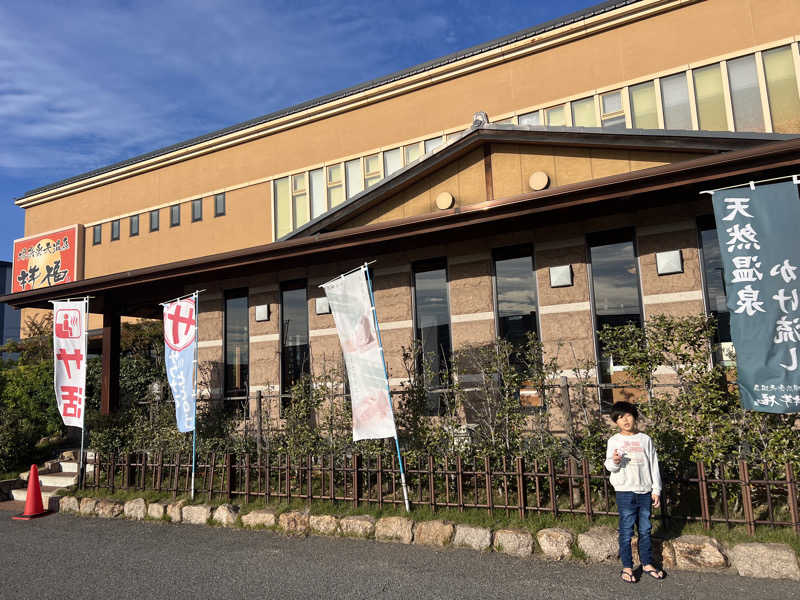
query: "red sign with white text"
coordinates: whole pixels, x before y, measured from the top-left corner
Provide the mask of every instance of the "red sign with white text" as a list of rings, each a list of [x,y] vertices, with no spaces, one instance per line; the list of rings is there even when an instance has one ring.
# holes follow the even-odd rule
[[[14,241],[12,288],[13,293],[54,286],[75,281],[82,278],[82,265],[78,258],[82,255],[81,238],[82,225],[74,225],[70,227],[20,239]]]

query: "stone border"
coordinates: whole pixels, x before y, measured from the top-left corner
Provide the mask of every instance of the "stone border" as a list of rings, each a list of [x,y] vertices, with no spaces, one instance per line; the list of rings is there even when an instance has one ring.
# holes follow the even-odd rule
[[[308,511],[291,510],[280,513],[272,508],[258,509],[242,515],[238,505],[226,504],[215,507],[206,504],[190,505],[183,500],[170,503],[163,501],[149,503],[140,497],[123,503],[107,499],[81,498],[62,496],[59,505],[59,511],[110,518],[164,520],[194,524],[274,530],[292,536],[320,535],[356,538],[442,548],[450,546],[484,552],[493,551],[524,558],[534,555],[534,534],[524,529],[492,529],[440,520],[415,521],[407,517],[394,516],[377,519],[368,515],[337,517],[333,515],[310,515]],[[672,540],[652,539],[655,562],[667,569],[713,571],[733,570],[741,576],[800,580],[800,561],[792,548],[786,544],[747,542],[727,548],[711,536],[685,535]],[[561,528],[545,528],[536,532],[536,541],[543,557],[554,560],[570,559],[576,546],[590,562],[616,562],[618,558],[617,530],[606,526],[597,526],[576,536],[571,531]],[[637,541],[633,539],[634,562],[638,562]]]

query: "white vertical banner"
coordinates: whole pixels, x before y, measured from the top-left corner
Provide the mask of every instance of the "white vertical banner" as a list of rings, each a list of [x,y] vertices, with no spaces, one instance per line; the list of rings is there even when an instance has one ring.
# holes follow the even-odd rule
[[[366,265],[322,285],[327,297],[334,318],[344,357],[350,387],[354,440],[396,437],[396,430],[388,392],[389,386],[374,319],[371,298],[366,275]]]
[[[170,386],[175,403],[177,428],[181,432],[194,431],[196,412],[195,364],[197,353],[197,338],[196,293],[191,296],[163,304],[165,355],[166,369]]]
[[[59,412],[65,425],[83,428],[85,409],[86,352],[86,334],[87,322],[86,300],[74,301],[53,302],[54,381],[55,394]]]

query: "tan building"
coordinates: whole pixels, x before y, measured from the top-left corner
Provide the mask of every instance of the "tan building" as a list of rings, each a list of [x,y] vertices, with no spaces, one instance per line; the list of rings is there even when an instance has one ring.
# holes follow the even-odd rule
[[[795,172],[800,160],[800,4],[795,0],[639,0],[611,3],[266,116],[29,192],[16,203],[24,208],[26,237],[78,224],[83,233],[80,279],[63,285],[25,290],[2,299],[19,308],[42,308],[52,298],[91,294],[91,311],[102,316],[104,368],[103,409],[109,411],[118,403],[114,381],[120,317],[160,317],[158,302],[200,288],[200,360],[205,366],[206,392],[216,398],[233,398],[259,390],[285,390],[298,375],[336,358],[339,348],[331,315],[323,309],[320,283],[367,260],[373,260],[376,302],[393,385],[404,377],[399,352],[416,338],[443,356],[462,345],[537,331],[549,349],[570,348],[559,356],[566,373],[581,359],[601,360],[607,380],[616,367],[598,353],[595,330],[604,323],[643,322],[652,314],[719,313],[725,341],[726,310],[711,203],[701,190]]]

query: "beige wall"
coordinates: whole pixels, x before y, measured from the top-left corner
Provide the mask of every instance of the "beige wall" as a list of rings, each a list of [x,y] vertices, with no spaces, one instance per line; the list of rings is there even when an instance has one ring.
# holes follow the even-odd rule
[[[191,198],[331,160],[357,154],[466,124],[475,110],[501,114],[674,67],[796,35],[800,18],[800,4],[795,0],[704,0],[672,11],[476,71],[431,83],[426,87],[201,156],[28,208],[26,212],[26,236],[78,222],[88,223]],[[130,240],[124,223],[121,240],[115,246],[104,241],[100,253],[87,251],[86,277],[125,268],[127,255],[142,256],[142,262],[158,264],[180,257],[200,256],[270,240],[269,197],[264,184],[229,196],[227,219],[206,218],[201,226],[181,225],[181,231],[169,231],[168,224],[156,235],[147,234],[145,222],[138,240]],[[565,179],[587,177],[585,162],[566,155],[558,158],[554,169]],[[591,172],[615,172],[627,158],[612,155],[591,157]],[[431,202],[428,193],[421,188],[411,204]],[[501,193],[513,193],[502,185],[515,185],[513,178],[501,177]],[[465,202],[469,202],[469,195],[458,189]]]

